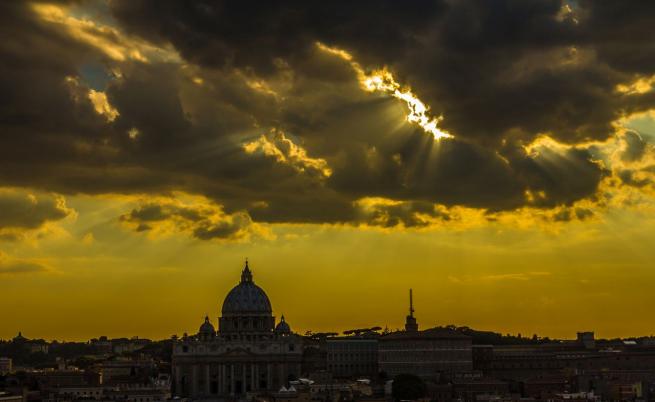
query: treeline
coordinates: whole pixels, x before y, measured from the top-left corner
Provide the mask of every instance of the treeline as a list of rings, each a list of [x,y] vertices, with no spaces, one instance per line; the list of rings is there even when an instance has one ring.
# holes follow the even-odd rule
[[[541,337],[536,334],[528,337],[522,336],[520,333],[515,335],[509,334],[503,334],[491,331],[484,331],[476,330],[466,326],[461,326],[450,325],[443,327],[471,337],[473,344],[510,345],[508,344],[535,344],[557,342],[559,341],[548,337]]]
[[[83,369],[96,362],[95,356],[99,354],[98,348],[93,343],[79,342],[59,342],[55,341],[49,344],[48,353],[44,353],[40,351],[32,352],[28,343],[22,342],[0,341],[0,356],[12,358],[14,366],[26,366],[38,368],[53,367],[57,364],[58,359],[65,360],[70,364],[79,368]],[[139,356],[148,356],[156,360],[167,362],[171,362],[172,350],[172,340],[166,339],[147,343],[144,347],[133,352],[125,353],[122,355],[135,358]]]

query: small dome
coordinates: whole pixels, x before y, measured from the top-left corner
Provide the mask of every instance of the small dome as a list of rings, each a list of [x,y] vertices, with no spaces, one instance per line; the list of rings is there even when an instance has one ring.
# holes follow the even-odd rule
[[[281,321],[279,322],[275,328],[275,332],[283,334],[290,334],[291,330],[289,325],[285,320],[284,316],[282,314],[281,319]]]
[[[199,330],[199,334],[204,335],[214,335],[215,333],[215,329],[213,325],[211,323],[208,316],[206,316],[205,319],[204,323],[200,326]]]
[[[228,316],[237,316],[243,314],[255,314],[268,315],[272,314],[272,308],[269,299],[264,290],[254,284],[251,273],[246,260],[246,264],[241,276],[241,282],[228,293],[223,303],[222,310],[223,317]]]

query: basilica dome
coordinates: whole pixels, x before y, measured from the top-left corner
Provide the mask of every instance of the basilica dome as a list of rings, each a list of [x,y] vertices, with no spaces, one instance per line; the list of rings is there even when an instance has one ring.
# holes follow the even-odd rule
[[[222,312],[223,317],[231,316],[250,315],[272,315],[272,308],[268,297],[262,288],[254,284],[251,272],[246,261],[246,265],[241,275],[241,282],[231,290],[227,295],[223,303]]]
[[[275,328],[275,332],[283,335],[292,333],[289,325],[286,321],[284,317],[284,315],[281,316],[281,321],[279,322]]]
[[[211,323],[208,316],[206,316],[205,319],[204,323],[200,326],[199,330],[199,334],[206,335],[211,335],[215,334],[215,329],[213,325]]]

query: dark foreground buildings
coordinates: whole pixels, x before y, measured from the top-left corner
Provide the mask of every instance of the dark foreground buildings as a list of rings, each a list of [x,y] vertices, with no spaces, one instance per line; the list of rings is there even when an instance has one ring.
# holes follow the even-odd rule
[[[472,370],[472,342],[470,337],[447,328],[435,328],[419,331],[418,324],[414,315],[412,292],[410,289],[410,303],[409,314],[406,319],[405,331],[399,331],[383,335],[379,339],[379,369],[391,378],[401,374],[412,374],[427,380],[434,380],[440,375],[451,375]]]
[[[391,401],[394,378],[408,373],[426,386],[422,401],[446,402],[619,401],[655,401],[655,338],[596,340],[592,332],[581,332],[572,342],[502,336],[454,326],[420,329],[411,300],[404,330],[391,332],[378,327],[350,330],[343,333],[295,334],[283,316],[276,320],[268,295],[254,281],[252,273],[246,263],[239,282],[226,296],[215,328],[207,316],[196,334],[154,342],[142,339],[94,339],[85,343],[61,343],[27,339],[20,334],[10,341],[0,341],[0,402],[71,402],[75,401],[118,402],[232,401],[245,400],[292,402]]]
[[[207,317],[197,335],[185,337],[175,343],[173,355],[173,395],[195,399],[240,399],[263,398],[288,401],[334,400],[389,398],[390,383],[398,374],[412,374],[426,383],[425,399],[441,402],[564,400],[572,399],[597,401],[612,400],[655,401],[655,346],[640,342],[596,342],[592,332],[580,333],[576,341],[528,342],[524,339],[516,344],[486,344],[460,328],[440,327],[421,330],[415,316],[410,292],[410,307],[404,330],[392,332],[373,330],[348,331],[348,336],[325,334],[302,336],[293,333],[284,318],[276,323],[267,294],[254,283],[250,269],[246,264],[239,284],[226,295],[216,332]]]

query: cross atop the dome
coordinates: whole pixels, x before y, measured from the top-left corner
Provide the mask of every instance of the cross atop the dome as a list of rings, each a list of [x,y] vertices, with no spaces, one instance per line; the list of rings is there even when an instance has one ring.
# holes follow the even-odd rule
[[[248,263],[248,259],[246,258],[245,262],[245,266],[242,272],[241,277],[241,282],[253,282],[252,278],[252,274],[249,268]]]

